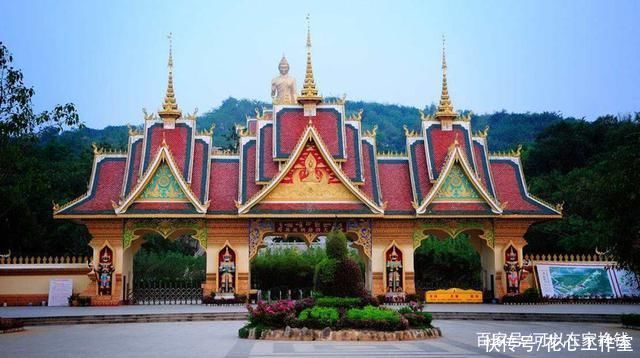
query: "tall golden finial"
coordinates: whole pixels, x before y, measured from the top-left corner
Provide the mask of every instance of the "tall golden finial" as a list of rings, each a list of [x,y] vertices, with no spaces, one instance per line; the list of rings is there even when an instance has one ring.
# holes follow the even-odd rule
[[[173,69],[172,46],[172,33],[169,33],[168,37],[169,43],[168,71],[168,80],[166,92],[164,100],[162,107],[162,110],[157,113],[161,118],[174,121],[181,116],[181,112],[178,108],[175,96],[173,84]]]
[[[307,52],[306,69],[301,96],[298,97],[298,102],[302,104],[316,104],[322,102],[322,97],[318,95],[318,91],[316,85],[313,74],[311,51],[310,19],[309,13],[306,18],[307,21],[307,39],[306,44]]]
[[[435,116],[437,119],[444,118],[450,118],[458,116],[454,111],[448,92],[446,72],[447,67],[446,60],[446,56],[445,37],[443,33],[442,42],[443,40],[442,55],[442,70],[443,74],[442,83],[442,91],[440,101]]]

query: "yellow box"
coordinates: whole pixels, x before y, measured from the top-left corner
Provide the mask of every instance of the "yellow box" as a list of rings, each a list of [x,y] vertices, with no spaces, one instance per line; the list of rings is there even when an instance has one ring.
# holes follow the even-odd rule
[[[466,290],[455,288],[444,290],[433,290],[425,292],[425,298],[427,303],[483,303],[483,295],[481,291],[468,289]]]

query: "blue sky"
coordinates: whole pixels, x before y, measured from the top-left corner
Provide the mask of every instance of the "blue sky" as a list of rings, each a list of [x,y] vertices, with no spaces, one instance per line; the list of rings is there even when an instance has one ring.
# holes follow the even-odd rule
[[[376,101],[422,107],[438,99],[441,79],[440,58],[442,33],[447,36],[449,90],[455,107],[481,113],[504,109],[511,111],[559,111],[566,115],[593,119],[602,114],[621,114],[640,110],[640,26],[637,21],[640,10],[639,1],[314,1],[164,1],[20,1],[0,3],[0,38],[15,56],[15,65],[23,70],[27,83],[36,88],[35,107],[41,111],[58,103],[75,102],[83,121],[92,128],[142,122],[141,107],[153,111],[159,109],[166,85],[167,33],[174,33],[175,86],[178,103],[184,113],[198,107],[201,113],[215,106],[228,96],[269,100],[270,82],[277,73],[277,66],[283,51],[289,59],[292,74],[301,82],[304,72],[306,13],[311,13],[315,75],[320,92],[325,96],[347,94],[347,99]]]

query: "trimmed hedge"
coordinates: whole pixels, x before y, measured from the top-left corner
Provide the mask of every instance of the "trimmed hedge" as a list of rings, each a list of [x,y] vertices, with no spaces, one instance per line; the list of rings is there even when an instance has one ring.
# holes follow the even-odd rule
[[[314,328],[335,327],[336,324],[339,318],[339,313],[337,309],[332,307],[315,307],[311,308],[307,308],[301,312],[298,318],[301,324]]]
[[[361,309],[354,308],[347,311],[344,317],[342,324],[345,327],[365,329],[370,329],[387,331],[406,330],[409,326],[409,322],[397,312],[392,310],[371,306],[367,306]]]
[[[325,307],[346,308],[351,308],[362,307],[362,299],[357,297],[332,297],[321,297],[316,299],[316,305],[320,307]]]
[[[431,313],[423,312],[412,312],[408,313],[401,314],[408,322],[410,327],[415,328],[431,328],[432,317]]]

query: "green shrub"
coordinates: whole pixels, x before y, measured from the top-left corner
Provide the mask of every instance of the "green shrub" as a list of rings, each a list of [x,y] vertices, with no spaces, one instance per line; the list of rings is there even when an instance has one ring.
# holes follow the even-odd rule
[[[408,320],[403,317],[397,312],[392,310],[370,306],[359,309],[354,308],[347,311],[341,323],[343,327],[347,327],[363,329],[369,329],[389,331],[402,330],[407,329],[409,326]]]
[[[273,248],[262,250],[250,263],[252,286],[264,290],[277,288],[284,289],[305,289],[312,288],[314,284],[314,277],[315,269],[318,263],[327,257],[325,249],[312,247],[302,251],[295,248]]]
[[[315,328],[334,327],[339,318],[339,314],[337,309],[332,307],[314,307],[303,310],[300,314],[298,318],[304,324],[312,323],[311,328]]]
[[[527,289],[522,293],[523,298],[528,301],[531,302],[535,302],[539,301],[541,296],[539,290],[536,288],[532,287]]]
[[[640,314],[625,314],[621,315],[621,321],[624,327],[640,327]]]
[[[406,306],[404,306],[398,310],[398,313],[403,314],[401,315],[413,313],[413,311],[410,307]]]
[[[345,259],[348,255],[347,238],[343,231],[334,230],[327,235],[326,244],[326,248],[327,256],[332,259],[339,261]]]
[[[336,271],[337,261],[329,258],[326,258],[319,262],[315,269],[314,284],[315,291],[320,292],[324,294],[330,294],[333,284],[335,272]]]
[[[244,339],[248,338],[249,332],[249,325],[245,325],[238,330],[238,334],[239,338],[244,338]]]
[[[348,308],[361,307],[361,299],[357,297],[332,297],[321,297],[316,299],[316,305],[322,307]]]
[[[408,321],[410,327],[415,328],[431,328],[432,316],[430,313],[424,312],[413,312],[409,308],[410,312],[401,315]]]

